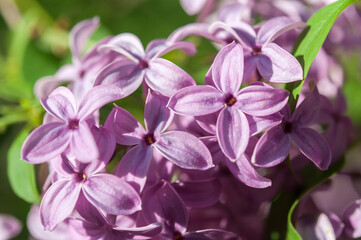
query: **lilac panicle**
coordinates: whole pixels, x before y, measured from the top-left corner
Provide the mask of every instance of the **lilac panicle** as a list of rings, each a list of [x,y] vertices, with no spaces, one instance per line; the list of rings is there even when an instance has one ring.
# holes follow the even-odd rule
[[[188,133],[179,131],[170,131],[162,133],[167,129],[173,118],[174,114],[165,106],[167,102],[168,98],[156,93],[152,93],[149,89],[145,107],[145,123],[146,129],[144,129],[138,121],[130,114],[125,110],[117,106],[109,116],[106,122],[105,126],[113,132],[114,132],[118,143],[126,145],[136,145],[125,154],[118,167],[117,175],[126,179],[130,182],[134,183],[140,192],[145,182],[153,149],[155,149],[164,157],[182,168],[191,169],[198,169],[202,170],[207,169],[213,166],[210,153],[204,144],[194,136]]]
[[[163,39],[155,40],[149,43],[145,52],[140,41],[135,35],[129,33],[125,33],[117,36],[102,46],[100,50],[107,52],[112,51],[128,58],[123,60],[113,62],[103,69],[98,75],[95,80],[94,85],[112,84],[122,88],[127,96],[134,92],[144,81],[151,89],[166,96],[170,96],[176,91],[187,86],[195,85],[195,83],[191,76],[171,62],[160,57],[170,51],[176,49],[181,49],[190,54],[195,54],[195,48],[193,44],[188,42],[168,42]]]
[[[302,68],[298,61],[290,54],[272,41],[285,32],[295,28],[304,26],[304,23],[295,21],[287,17],[279,17],[268,20],[267,22],[263,23],[257,33],[248,25],[239,21],[236,27],[235,25],[230,26],[221,22],[216,22],[210,26],[211,32],[215,32],[220,30],[224,30],[230,35],[231,39],[235,40],[242,45],[245,50],[245,69],[244,80],[247,80],[257,69],[262,77],[272,82],[283,83],[291,82],[303,79],[303,73]]]
[[[56,121],[47,123],[34,130],[28,137],[24,143],[21,153],[21,158],[26,161],[34,164],[49,161],[58,156],[70,146],[70,149],[79,161],[90,161],[98,158],[99,154],[94,138],[91,133],[90,128],[86,120],[90,116],[104,105],[108,103],[119,99],[123,97],[123,91],[117,87],[107,86],[99,86],[90,90],[82,99],[78,106],[74,96],[70,90],[64,87],[59,87],[51,93],[47,99],[41,99],[42,105],[51,116],[57,119]]]
[[[243,51],[241,46],[233,42],[223,47],[216,57],[212,66],[212,85],[187,87],[179,91],[172,96],[168,103],[168,107],[178,114],[184,115],[197,116],[207,115],[219,111],[216,126],[216,133],[219,144],[223,152],[226,156],[234,161],[240,157],[246,149],[250,135],[250,127],[247,118],[245,114],[258,117],[266,116],[274,114],[281,110],[286,105],[288,98],[288,92],[281,89],[274,89],[269,86],[263,85],[257,85],[249,86],[239,90],[242,82],[243,70]]]
[[[283,110],[284,117],[281,125],[273,128],[268,131],[261,137],[256,146],[252,158],[252,163],[260,167],[272,167],[282,162],[289,154],[291,147],[291,139],[303,154],[307,157],[319,168],[323,170],[327,169],[331,161],[331,151],[329,146],[325,139],[315,130],[309,127],[308,126],[315,121],[319,111],[319,94],[316,87],[310,94],[296,109],[292,117],[290,117],[289,108],[285,107]]]
[[[41,218],[42,223],[46,229],[53,230],[58,223],[70,216],[74,209],[78,200],[80,194],[84,194],[85,197],[91,204],[107,213],[117,215],[128,215],[140,210],[140,198],[136,191],[127,183],[118,177],[110,174],[100,172],[104,167],[104,162],[100,161],[94,161],[89,164],[78,164],[75,167],[63,153],[61,159],[57,159],[53,165],[60,177],[47,191],[44,196],[40,206]],[[110,160],[108,158],[105,163]],[[106,148],[108,146],[102,146]]]

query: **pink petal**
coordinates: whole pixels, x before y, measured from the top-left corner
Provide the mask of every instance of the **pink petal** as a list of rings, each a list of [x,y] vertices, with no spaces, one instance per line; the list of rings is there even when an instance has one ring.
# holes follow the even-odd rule
[[[356,200],[356,201],[349,205],[346,209],[343,215],[343,219],[345,223],[345,231],[348,236],[353,238],[357,238],[361,237],[361,227],[360,229],[361,221],[361,200]]]
[[[123,98],[133,93],[141,84],[144,78],[145,72],[139,68],[138,64],[133,62],[129,60],[122,60],[113,62],[108,65],[101,70],[96,77],[94,82],[94,86],[101,85],[113,85],[121,88],[124,93]]]
[[[142,138],[145,134],[145,130],[142,126],[131,114],[121,107],[116,106],[109,115],[104,126],[108,129],[116,136],[116,140],[118,144],[125,145],[135,145],[139,143]]]
[[[212,158],[207,148],[199,139],[192,135],[188,133],[179,131],[172,131],[161,135],[158,140],[154,145],[154,146],[163,156],[177,165],[182,168],[191,169],[196,169],[203,170],[208,169],[214,166],[212,162]]]
[[[138,192],[142,191],[147,179],[147,175],[152,155],[152,148],[144,143],[142,142],[136,146],[131,149],[124,155],[119,164],[117,170],[116,175],[133,186]]]
[[[37,98],[47,98],[54,89],[58,86],[65,82],[67,82],[70,80],[58,79],[57,77],[53,76],[46,76],[37,80],[34,86],[34,93]]]
[[[12,239],[20,233],[22,228],[22,225],[20,221],[14,217],[10,215],[6,214],[0,214],[0,239],[6,240],[8,239]]]
[[[170,42],[165,39],[158,39],[151,41],[148,45],[146,51],[146,55],[148,59],[153,59],[158,58],[174,50],[178,49],[182,50],[189,55],[193,55],[196,53],[196,49],[193,43],[184,41],[176,42]]]
[[[145,78],[146,82],[151,89],[164,95],[169,97],[177,91],[183,88],[190,86],[195,85],[195,82],[191,76],[183,70],[173,63],[164,59],[158,58],[150,61],[149,66],[146,70]]]
[[[43,226],[47,229],[51,231],[61,222],[71,215],[76,203],[81,189],[80,185],[68,180],[59,180],[50,187],[43,197],[40,208],[41,215],[41,219]]]
[[[250,115],[257,116],[267,116],[275,113],[281,110],[287,103],[289,94],[288,91],[281,89],[273,89],[268,87],[255,85],[251,85],[242,89],[238,94],[237,98],[236,107],[241,109],[240,110]]]
[[[244,70],[243,81],[249,81],[253,78],[254,78],[256,74],[258,58],[250,54],[245,54],[244,61]]]
[[[72,92],[67,88],[65,87],[59,87],[53,91],[49,96],[47,99],[41,99],[41,103],[47,112],[51,114],[53,116],[62,120],[67,121],[67,119],[72,118],[74,117],[77,110],[77,104]]]
[[[98,17],[94,17],[94,18],[86,20],[83,21],[74,26],[70,33],[70,47],[73,57],[73,62],[78,62],[81,60],[82,51],[84,50],[86,42],[87,42],[89,38],[96,29],[98,28],[99,24],[99,19]]]
[[[288,156],[291,146],[291,141],[289,135],[284,133],[282,127],[275,127],[266,132],[259,140],[256,145],[252,158],[252,163],[257,166],[262,167],[271,167],[276,165],[280,163]]]
[[[233,161],[236,161],[244,152],[248,144],[249,139],[250,135],[250,130],[246,116],[242,112],[237,109],[233,107],[227,107],[222,110],[219,115],[217,122],[217,138],[220,146],[224,154],[228,157]]]
[[[171,185],[167,182],[162,181],[148,189],[143,196],[143,214],[145,218],[146,222],[161,222],[163,225],[163,232],[173,236],[174,231],[178,231],[181,233],[185,233],[188,223],[188,212],[186,207],[181,199]]]
[[[138,59],[143,58],[145,54],[143,46],[141,42],[138,37],[133,34],[129,33],[123,33],[114,37],[106,44],[101,47],[101,50],[111,50],[119,53],[131,59]]]
[[[279,36],[284,33],[295,28],[302,27],[306,25],[302,22],[298,21],[296,21],[288,17],[283,16],[281,17],[276,17],[269,20],[264,23],[260,28],[258,32],[256,42],[261,45],[266,45],[274,40]]]
[[[85,196],[94,206],[98,207],[103,210],[107,213],[117,215],[128,215],[140,210],[141,208],[140,206],[141,202],[140,198],[137,192],[129,184],[122,180],[120,178],[110,174],[102,174],[100,173],[89,177],[86,181],[83,186],[83,191]]]
[[[316,119],[318,115],[320,108],[319,93],[317,89],[317,87],[316,86],[313,90],[297,107],[293,115],[292,116],[291,121],[298,126],[307,126],[314,122]]]
[[[78,160],[82,162],[87,163],[92,161],[98,159],[99,155],[99,150],[95,141],[94,137],[87,124],[81,123],[80,123],[78,129],[72,130],[72,138],[70,142],[70,148],[71,152],[76,158]]]
[[[281,83],[285,83],[292,82],[303,79],[303,71],[301,66],[297,59],[285,50],[273,43],[269,43],[268,45],[262,48],[262,54],[257,55],[258,59],[257,68],[262,77],[272,82]]]
[[[223,108],[225,103],[223,95],[220,91],[213,87],[209,86],[192,86],[183,89],[174,94],[170,99],[167,106],[178,114],[182,115],[195,116],[199,116],[208,114],[213,113]]]
[[[210,206],[218,202],[221,192],[221,186],[220,182],[216,179],[212,179],[210,180],[193,181],[183,182],[176,182],[172,183],[173,188],[174,188],[186,205],[190,207],[201,208],[205,207]]]
[[[187,37],[191,35],[196,35],[204,37],[211,40],[212,41],[224,44],[224,41],[219,39],[209,32],[208,27],[209,29],[209,24],[203,23],[192,23],[181,27],[172,32],[168,38],[167,41],[172,43],[180,41]]]
[[[206,131],[214,135],[216,134],[216,124],[218,117],[219,113],[217,110],[217,112],[201,116],[199,116],[195,117],[196,120],[199,126]]]
[[[25,141],[22,147],[21,154],[21,158],[26,161],[35,164],[41,163],[47,161],[49,161],[62,153],[66,149],[69,144],[71,137],[71,133],[63,123],[53,122],[41,126],[34,130],[28,137]]]
[[[154,133],[158,133],[162,132],[167,129],[173,120],[174,114],[170,109],[166,107],[169,98],[163,96],[163,95],[156,93],[152,93],[149,89],[145,105],[144,119],[146,128],[148,132]]]
[[[89,91],[87,93],[83,98],[80,104],[78,115],[80,119],[81,120],[85,119],[97,110],[98,110],[103,106],[107,104],[116,100],[118,100],[124,97],[123,91],[119,88],[114,86],[106,85],[100,85],[102,86],[97,86],[93,88]]]
[[[190,15],[194,15],[200,12],[205,5],[208,0],[200,0],[196,1],[192,0],[181,0],[180,2],[183,8],[189,16]]]
[[[223,47],[217,55],[212,66],[212,77],[214,82],[218,89],[225,93],[231,93],[235,95],[238,91],[241,85],[243,76],[243,50],[240,45],[233,42]]]
[[[266,130],[274,127],[280,124],[282,121],[283,116],[278,112],[271,115],[259,117],[248,115],[246,115],[250,128],[250,132],[251,136],[254,136]]]
[[[310,128],[299,128],[291,133],[292,139],[299,148],[301,152],[313,162],[316,166],[322,170],[326,170],[329,166],[331,161],[332,156],[331,155],[331,151],[329,146],[325,139],[316,131]]]
[[[162,229],[162,224],[160,223],[154,223],[141,227],[128,228],[119,226],[112,228],[122,234],[123,237],[131,238],[135,236],[140,236],[151,237],[156,235],[160,233]]]
[[[252,165],[249,160],[247,156],[243,154],[240,158],[235,161],[237,162],[232,162],[228,160],[224,160],[228,168],[237,179],[245,184],[250,187],[257,188],[265,188],[271,186],[272,183],[271,180],[261,176]]]
[[[185,240],[218,240],[222,239],[223,240],[234,240],[238,239],[237,235],[233,233],[222,230],[216,229],[208,229],[204,230],[201,230],[193,232],[189,232],[183,235],[184,239]]]

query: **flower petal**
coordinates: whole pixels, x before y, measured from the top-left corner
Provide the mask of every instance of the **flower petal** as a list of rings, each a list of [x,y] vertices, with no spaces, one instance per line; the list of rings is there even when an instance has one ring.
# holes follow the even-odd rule
[[[82,58],[81,54],[85,47],[85,45],[89,38],[96,29],[98,28],[99,24],[99,19],[98,17],[94,17],[94,18],[82,21],[75,25],[73,29],[71,30],[69,40],[70,38],[70,47],[73,57],[73,62],[80,62],[81,58]]]
[[[162,229],[162,224],[160,223],[154,223],[141,227],[128,228],[119,226],[119,227],[112,228],[121,234],[120,236],[127,238],[131,238],[135,236],[139,236],[152,237],[160,233]],[[117,238],[120,239],[122,238]]]
[[[50,160],[59,155],[66,149],[69,144],[71,138],[71,134],[68,130],[64,123],[60,122],[53,122],[41,126],[34,130],[28,137],[25,141],[22,147],[21,154],[21,158],[26,161],[35,164],[41,163]]]
[[[292,132],[291,135],[292,139],[299,148],[301,152],[313,162],[316,166],[322,170],[326,170],[329,166],[331,162],[331,151],[329,146],[325,139],[318,132],[313,129],[309,128],[299,128]]]
[[[218,202],[221,192],[221,186],[220,182],[216,179],[211,179],[209,180],[194,181],[182,182],[176,182],[172,183],[173,188],[174,188],[186,205],[190,207],[201,208],[205,207],[210,206]]]
[[[67,119],[74,117],[77,110],[76,100],[75,100],[74,96],[70,90],[68,88],[64,87],[58,87],[51,93],[47,99],[41,99],[41,103],[47,112],[51,114],[53,116],[62,120],[67,121]]]
[[[124,95],[123,91],[119,88],[114,86],[106,85],[100,85],[102,86],[97,86],[93,88],[89,91],[87,93],[83,98],[80,104],[78,115],[81,121],[82,120],[86,118],[106,104],[107,104],[113,101],[118,100],[124,97]]]
[[[144,78],[145,72],[139,68],[138,64],[133,62],[129,60],[124,59],[111,63],[102,69],[95,78],[94,86],[101,85],[114,85],[122,89],[124,93],[123,98],[133,93],[141,84]]]
[[[266,130],[274,127],[280,124],[282,120],[283,116],[278,112],[271,115],[259,117],[248,115],[246,115],[250,128],[250,132],[251,136],[254,136]]]
[[[173,236],[175,231],[179,231],[181,234],[185,232],[188,224],[188,212],[186,206],[177,193],[173,188],[168,182],[163,181],[154,185],[145,192],[143,196],[142,206],[143,208],[143,214],[146,221],[150,223],[155,222],[160,222],[163,224],[163,228],[162,233],[166,233],[168,235]]]
[[[217,121],[217,138],[220,146],[224,154],[228,157],[234,162],[243,154],[248,144],[249,139],[250,135],[250,130],[248,122],[246,116],[242,112],[237,109],[233,107],[227,107],[222,110],[219,115]]]
[[[141,124],[128,112],[124,109],[115,105],[115,107],[109,115],[104,126],[108,129],[116,136],[116,140],[118,144],[125,145],[135,145],[139,143],[142,138],[145,134],[145,131]]]
[[[265,188],[271,186],[272,183],[271,180],[261,176],[258,173],[255,169],[250,162],[248,158],[244,153],[240,158],[235,161],[237,162],[232,162],[228,160],[224,160],[228,168],[237,179],[242,182],[246,185],[250,187],[257,188]]]
[[[272,82],[281,83],[285,83],[292,82],[303,79],[303,71],[301,66],[297,59],[288,52],[277,45],[273,43],[269,43],[268,45],[262,48],[262,54],[257,55],[258,59],[257,66],[258,70],[262,77]]]
[[[345,231],[348,236],[353,238],[357,238],[361,237],[361,227],[360,229],[361,221],[361,200],[356,200],[356,201],[349,205],[346,209],[343,215],[343,219],[345,223]]]
[[[218,89],[225,93],[231,93],[234,95],[237,93],[241,85],[243,76],[243,66],[244,68],[243,59],[243,51],[242,47],[238,44],[233,42],[223,47],[217,55],[212,66],[212,77],[214,82]]]
[[[134,187],[138,192],[142,191],[147,179],[147,175],[152,155],[152,148],[148,146],[141,142],[140,144],[136,146],[131,149],[124,155],[119,164],[117,170],[116,175]]]
[[[154,145],[154,146],[163,156],[177,165],[182,168],[191,169],[196,169],[203,170],[208,169],[214,166],[212,162],[212,158],[206,146],[199,139],[192,135],[188,133],[179,131],[171,131],[161,135]]]
[[[141,201],[139,196],[137,192],[129,184],[122,180],[120,178],[110,174],[104,174],[100,173],[89,177],[86,181],[83,186],[83,191],[86,198],[95,206],[103,210],[107,213],[117,215],[128,215],[140,210]]]
[[[183,70],[173,63],[164,59],[158,58],[150,61],[149,66],[146,70],[145,77],[146,82],[151,89],[164,95],[169,97],[177,91],[185,87],[195,85],[195,82],[191,76]]]
[[[257,67],[258,57],[250,54],[245,54],[244,61],[244,70],[243,81],[249,81],[253,79],[251,78],[254,78],[256,74]]]
[[[257,35],[256,42],[261,45],[266,45],[274,40],[279,36],[284,33],[295,28],[302,27],[306,25],[302,22],[293,20],[292,18],[291,18],[283,16],[279,17],[276,17],[269,20],[264,23],[260,28]]]
[[[259,140],[256,145],[252,158],[252,163],[257,166],[262,167],[271,167],[276,165],[282,162],[288,155],[291,148],[291,141],[289,135],[284,133],[282,127],[275,127],[266,132]]]
[[[223,240],[237,240],[238,238],[236,234],[222,230],[214,229],[207,229],[205,230],[201,230],[193,232],[189,232],[187,233],[183,236],[184,240],[218,240],[222,239]]]
[[[81,188],[79,184],[74,184],[74,182],[67,180],[58,180],[50,187],[43,197],[40,208],[41,218],[42,224],[47,230],[52,231],[57,225],[68,217],[69,217],[73,210],[77,201]]]
[[[196,49],[193,43],[184,41],[174,42],[170,42],[165,39],[158,39],[151,41],[148,45],[146,51],[146,55],[148,59],[153,59],[158,58],[166,54],[171,51],[178,49],[182,50],[189,55],[193,55],[196,53]]]
[[[281,89],[275,89],[263,86],[256,85],[252,85],[242,89],[239,93],[237,97],[236,107],[240,108],[240,110],[250,115],[257,116],[267,116],[275,113],[279,111],[287,104],[289,92],[285,90]]]
[[[209,86],[192,86],[183,89],[175,93],[170,99],[167,106],[178,114],[192,116],[199,116],[208,114],[216,112],[224,107],[224,99],[223,95],[220,91],[213,87]]]
[[[149,89],[145,105],[144,119],[146,128],[148,132],[154,133],[158,133],[162,132],[168,128],[172,121],[174,116],[174,112],[173,112],[168,108],[166,106],[169,99],[158,93],[152,93]]]
[[[291,121],[298,126],[305,126],[309,125],[315,121],[317,117],[320,110],[320,102],[319,93],[317,89],[317,87],[316,86],[313,90],[297,107],[294,113],[291,118]]]
[[[83,123],[79,123],[79,128],[72,131],[73,136],[72,137],[70,143],[70,150],[72,154],[76,157],[76,159],[82,162],[87,163],[92,161],[98,159],[99,155],[99,150],[92,133],[87,124]]]
[[[191,23],[177,29],[171,33],[167,40],[168,42],[172,42],[172,43],[180,41],[187,37],[191,35],[196,35],[201,36],[215,42],[222,43],[223,45],[224,41],[219,39],[209,32],[208,27],[209,29],[209,24],[203,23]]]

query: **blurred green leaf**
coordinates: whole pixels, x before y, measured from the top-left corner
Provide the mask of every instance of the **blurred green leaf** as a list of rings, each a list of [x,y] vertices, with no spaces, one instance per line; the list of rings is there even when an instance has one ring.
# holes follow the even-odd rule
[[[29,130],[25,127],[14,140],[9,149],[7,156],[7,164],[8,162],[7,170],[9,181],[12,188],[16,195],[22,199],[30,203],[40,203],[40,196],[36,184],[34,165],[27,163],[20,158],[20,154],[23,143],[29,134]]]
[[[304,73],[303,75],[303,79],[306,79],[309,69],[318,52],[322,46],[329,32],[335,21],[342,11],[348,6],[360,0],[340,0],[333,3],[322,8],[315,13],[311,17],[307,22],[305,28],[296,41],[294,47],[294,55],[298,60],[303,68]],[[291,111],[295,108],[297,101],[299,95],[304,81],[299,81],[292,83],[288,84],[287,89],[291,91],[290,101]]]
[[[291,207],[289,212],[288,214],[287,223],[288,227],[287,229],[286,240],[302,240],[301,236],[299,234],[294,227],[292,223],[292,217],[294,210],[298,204],[299,200],[296,200]]]

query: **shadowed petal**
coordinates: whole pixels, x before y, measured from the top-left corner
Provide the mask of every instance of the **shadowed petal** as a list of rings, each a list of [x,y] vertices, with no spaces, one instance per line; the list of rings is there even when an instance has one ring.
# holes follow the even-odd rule
[[[216,124],[219,113],[218,110],[217,112],[205,115],[195,117],[196,120],[199,126],[206,131],[214,135],[216,134]]]
[[[94,18],[82,21],[75,25],[73,29],[71,30],[69,38],[70,40],[70,47],[72,54],[73,58],[73,62],[79,62],[82,57],[81,56],[83,50],[84,50],[86,42],[87,42],[89,38],[96,29],[98,28],[99,24],[99,19],[98,17],[94,17]]]
[[[114,85],[122,89],[124,93],[123,98],[133,93],[141,84],[144,78],[145,72],[139,68],[138,64],[126,59],[124,60],[116,61],[108,65],[101,70],[95,78],[94,86],[101,85]]]
[[[228,168],[237,179],[242,182],[248,186],[255,188],[265,188],[271,186],[272,183],[271,180],[261,176],[258,173],[249,161],[248,157],[247,156],[243,154],[240,158],[235,161],[237,162],[232,162],[228,160],[224,160]]]
[[[144,143],[140,143],[139,145],[134,147],[127,152],[121,160],[118,166],[117,170],[116,175],[130,184],[139,192],[143,190],[147,177],[148,170],[152,155],[152,148]]]
[[[281,89],[275,89],[263,86],[252,85],[242,89],[239,93],[237,97],[237,103],[236,107],[240,108],[240,110],[250,115],[257,116],[267,116],[275,113],[281,110],[287,103],[289,94],[288,91]]]
[[[113,229],[119,232],[119,236],[130,238],[134,237],[135,236],[140,236],[151,237],[156,235],[160,233],[162,229],[162,224],[160,223],[154,223],[141,227],[128,228],[124,227],[114,227]]]
[[[104,126],[108,129],[113,132],[116,137],[117,143],[123,145],[135,145],[139,143],[142,138],[145,134],[145,130],[141,125],[131,114],[121,107],[116,106],[109,115]]]
[[[146,70],[145,78],[146,82],[151,89],[164,95],[169,97],[177,91],[185,87],[196,85],[193,79],[190,75],[173,63],[164,59],[158,58],[150,61],[149,66]]]
[[[113,101],[118,100],[124,97],[123,91],[119,88],[114,86],[106,85],[100,85],[102,86],[97,86],[88,91],[86,95],[83,98],[80,104],[78,115],[80,119],[81,120],[86,118],[91,115],[91,114],[97,110],[98,110],[103,106]]]
[[[142,202],[143,212],[146,222],[159,222],[163,223],[163,228],[162,233],[172,236],[175,231],[179,231],[181,233],[185,233],[188,223],[188,212],[186,207],[184,203],[176,192],[171,185],[167,182],[162,181],[155,185],[150,188],[144,193]]]
[[[176,42],[170,42],[165,39],[158,39],[151,41],[148,45],[146,51],[146,55],[148,59],[154,59],[160,57],[173,50],[178,49],[182,50],[188,54],[189,55],[193,55],[196,53],[196,49],[193,43],[184,41]]]
[[[117,215],[128,215],[140,210],[141,208],[140,206],[141,202],[140,198],[136,191],[129,184],[122,180],[120,178],[110,174],[101,174],[101,173],[89,177],[83,186],[83,191],[85,196],[94,206],[98,207],[103,210],[107,213]]]
[[[203,137],[199,138],[207,147],[209,150],[211,154],[213,161],[214,164],[217,165],[226,158],[219,145],[216,136],[206,136],[208,137]]]
[[[244,70],[243,81],[249,81],[256,73],[258,58],[255,56],[248,54],[244,56]]]
[[[79,184],[74,184],[74,182],[66,180],[59,180],[50,187],[43,197],[40,208],[41,216],[41,221],[45,228],[51,231],[61,222],[68,217],[69,217],[73,210],[77,201],[81,188]]]
[[[353,238],[357,238],[361,237],[361,227],[360,229],[361,221],[361,200],[356,200],[356,201],[349,205],[346,209],[343,215],[343,219],[345,223],[345,231],[347,235]]]
[[[28,137],[25,141],[22,147],[21,154],[21,158],[26,161],[35,164],[44,162],[50,160],[59,155],[66,149],[69,144],[71,138],[71,134],[68,130],[64,123],[60,122],[53,122],[41,126],[34,130]]]
[[[258,59],[257,65],[259,73],[263,76],[262,77],[270,81],[270,82],[285,83],[291,82],[303,79],[303,71],[301,66],[297,59],[285,50],[273,43],[269,43],[267,46],[262,48],[262,54],[257,55]]]
[[[217,138],[220,146],[224,154],[228,157],[233,161],[239,158],[244,152],[248,144],[249,139],[250,135],[250,130],[246,116],[242,112],[235,108],[229,108],[227,107],[222,110],[219,115],[217,122]]]
[[[299,128],[290,134],[294,142],[299,148],[301,152],[313,162],[316,166],[322,170],[326,170],[329,166],[331,161],[331,151],[329,146],[325,139],[316,131],[310,128]]]
[[[70,146],[71,154],[72,152],[77,159],[78,160],[84,162],[84,163],[93,161],[99,157],[99,150],[95,141],[94,137],[87,124],[81,123],[80,122],[79,127],[79,128],[72,131],[73,136],[70,142]]]
[[[256,42],[261,45],[266,45],[274,40],[279,36],[284,33],[295,28],[302,27],[306,24],[302,23],[304,22],[296,21],[288,17],[283,16],[281,17],[276,17],[269,20],[264,23],[260,28],[258,32]]]
[[[320,108],[319,93],[317,89],[317,87],[316,86],[313,90],[297,107],[294,113],[291,118],[291,121],[298,126],[306,126],[314,122],[316,119],[318,115]]]
[[[41,103],[47,112],[51,114],[53,116],[62,120],[67,121],[67,119],[74,117],[77,110],[77,107],[75,99],[73,94],[68,88],[64,87],[58,87],[51,93],[47,99],[41,99]]]
[[[199,139],[192,135],[188,133],[179,131],[172,131],[161,135],[158,140],[154,145],[154,146],[163,156],[177,165],[182,168],[191,169],[196,169],[203,170],[208,169],[214,166],[212,162],[212,158],[206,146]]]
[[[152,93],[149,89],[147,97],[145,104],[145,110],[144,115],[145,125],[148,132],[157,133],[164,132],[162,131],[166,130],[173,120],[174,114],[170,109],[166,107],[167,103],[169,99],[158,93]]]
[[[221,230],[215,229],[205,229],[207,230],[202,230],[193,232],[189,232],[184,235],[184,240],[221,240],[219,239],[226,240],[237,240],[238,238],[236,234],[229,232]]]
[[[250,132],[251,136],[254,136],[266,130],[274,127],[280,124],[283,116],[278,112],[271,115],[259,117],[248,115],[246,115],[247,119],[249,123],[250,128]]]
[[[196,181],[182,182],[176,182],[172,183],[173,188],[174,188],[186,205],[190,207],[201,208],[205,207],[210,206],[218,202],[220,196],[221,190],[221,186],[220,182],[216,179],[209,180]]]
[[[235,95],[238,91],[241,85],[243,76],[243,51],[242,47],[238,44],[233,42],[223,47],[217,55],[212,66],[212,77],[214,82],[218,89],[225,93],[231,93]]]
[[[174,94],[170,99],[167,106],[178,114],[192,116],[199,116],[209,114],[217,111],[223,108],[225,103],[224,102],[223,95],[220,91],[213,87],[209,86],[192,86],[183,89]]]
[[[280,163],[288,156],[291,146],[291,141],[289,135],[284,133],[282,127],[276,127],[271,129],[264,134],[259,140],[256,145],[252,158],[252,163],[257,166],[262,167],[271,167],[276,165]]]

